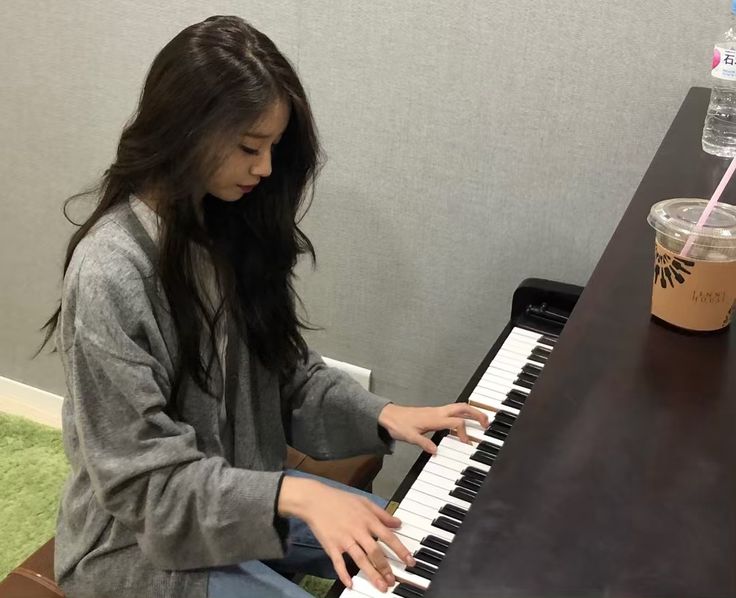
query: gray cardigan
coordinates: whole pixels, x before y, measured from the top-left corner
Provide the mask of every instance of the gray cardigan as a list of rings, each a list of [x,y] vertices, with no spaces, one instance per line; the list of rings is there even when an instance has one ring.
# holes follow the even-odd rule
[[[57,524],[55,574],[62,589],[73,598],[205,598],[208,573],[205,569],[253,559],[272,559],[284,556],[287,525],[275,511],[288,443],[317,459],[340,458],[363,453],[387,453],[392,449],[376,423],[379,412],[389,402],[368,392],[343,372],[326,366],[314,351],[289,380],[281,380],[263,367],[236,334],[228,335],[226,395],[230,428],[224,435],[218,422],[221,392],[211,397],[187,379],[178,393],[176,416],[171,413],[169,398],[177,355],[176,335],[168,304],[155,273],[156,247],[127,202],[114,207],[77,246],[64,279],[58,345],[69,389],[63,405],[63,439],[72,470],[63,489]],[[222,375],[214,371],[216,385],[223,389]]]

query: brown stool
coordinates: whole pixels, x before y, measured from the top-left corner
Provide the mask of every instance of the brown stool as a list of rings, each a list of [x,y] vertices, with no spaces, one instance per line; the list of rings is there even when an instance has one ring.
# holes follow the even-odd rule
[[[0,598],[64,598],[64,594],[54,581],[54,539],[52,538],[9,574],[0,584]],[[366,490],[370,490],[373,480],[382,467],[382,457],[370,455],[339,460],[317,461],[289,447],[286,467],[303,471],[331,479],[347,485]]]

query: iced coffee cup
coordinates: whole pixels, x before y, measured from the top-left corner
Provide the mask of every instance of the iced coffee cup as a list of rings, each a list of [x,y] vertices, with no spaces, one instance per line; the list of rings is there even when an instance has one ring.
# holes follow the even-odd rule
[[[679,198],[661,201],[653,205],[647,220],[655,230],[655,254],[651,311],[653,316],[676,327],[690,331],[705,332],[723,329],[730,324],[736,302],[736,206],[718,203],[700,228],[696,226],[708,202],[702,199]]]

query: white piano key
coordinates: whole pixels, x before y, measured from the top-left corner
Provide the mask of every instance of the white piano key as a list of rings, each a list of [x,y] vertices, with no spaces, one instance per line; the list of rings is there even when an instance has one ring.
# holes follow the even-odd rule
[[[513,371],[509,371],[499,368],[492,363],[483,375],[480,380],[488,379],[486,377],[492,376],[495,378],[500,378],[512,382],[518,378],[521,371],[520,369]]]
[[[417,479],[411,487],[410,491],[419,493],[445,501],[447,503],[456,505],[467,510],[472,505],[468,501],[452,496],[450,496],[448,491],[429,484],[421,480]]]
[[[341,594],[340,594],[339,598],[375,598],[373,597],[359,592],[349,588],[345,588]],[[381,597],[390,596],[390,594],[381,594],[380,593]]]
[[[430,459],[425,465],[423,469],[423,473],[425,472],[431,474],[447,479],[454,482],[459,476],[455,471],[451,469],[434,462]]]
[[[439,488],[449,492],[454,489],[455,485],[454,481],[427,471],[423,470],[419,475],[417,479],[437,488]]]
[[[473,443],[468,444],[464,443],[450,435],[446,435],[440,442],[438,448],[459,452],[467,456],[472,455],[477,449],[477,444]]]
[[[420,543],[428,534],[425,530],[416,526],[407,523],[402,525],[400,529],[395,530],[396,534],[404,537],[412,539]]]
[[[520,341],[526,341],[534,343],[537,346],[542,347],[550,351],[555,347],[551,344],[543,339],[543,335],[535,333],[518,328],[516,328],[510,333],[509,337],[513,338]]]
[[[432,534],[445,540],[451,543],[454,538],[454,534],[432,525],[432,520],[405,510],[400,507],[396,510],[395,514],[401,521],[407,525],[424,531],[425,535]],[[418,539],[421,541],[422,537]]]
[[[486,473],[490,470],[490,466],[471,459],[471,457],[478,449],[474,449],[471,453],[460,453],[451,449],[446,448],[446,444],[438,447],[438,452],[443,451],[446,453],[453,452],[463,458],[463,460],[456,459],[456,462],[461,465],[457,471],[462,472],[462,470],[469,466],[472,466],[482,470]],[[459,444],[464,444],[459,441],[458,441]]]
[[[541,334],[531,331],[522,327],[517,327],[513,328],[511,333],[526,336],[532,338],[536,340],[542,336]]]
[[[527,355],[523,357],[511,352],[503,350],[499,350],[499,351],[492,363],[497,363],[504,362],[513,365],[518,365],[520,371],[525,365],[531,365],[543,369],[545,364],[529,359]]]
[[[513,338],[509,338],[503,343],[502,347],[507,350],[523,355],[530,355],[536,346],[535,344],[531,343],[526,343]]]
[[[490,390],[494,390],[498,392],[508,393],[511,390],[518,390],[518,391],[528,395],[530,391],[528,388],[515,384],[511,381],[507,381],[501,378],[491,375],[483,378],[479,383],[478,388],[484,388]]]
[[[436,457],[455,462],[454,469],[461,469],[467,466],[470,459],[469,455],[447,448],[445,445],[437,446],[437,453],[430,460]]]
[[[427,507],[432,508],[436,514],[435,516],[440,515],[439,510],[446,505],[451,503],[435,496],[430,496],[414,490],[410,490],[405,496],[404,500],[409,500],[423,504]],[[453,505],[457,507],[461,505]],[[466,510],[468,509],[460,506]]]
[[[487,372],[494,370],[496,371],[505,372],[511,375],[518,376],[518,375],[526,364],[518,363],[510,363],[504,359],[499,360],[495,360],[490,364],[486,371]]]
[[[415,501],[407,496],[400,502],[399,508],[423,517],[431,521],[432,520],[439,516],[438,511],[422,503]]]
[[[462,463],[467,463],[469,457],[473,452],[473,446],[467,445],[469,450],[467,451],[458,450],[452,446],[448,446],[448,443],[444,440],[450,436],[445,436],[437,446],[437,450],[436,455],[444,457]],[[464,443],[457,441],[461,444]]]
[[[514,334],[510,334],[506,339],[502,346],[513,344],[521,347],[528,348],[530,351],[535,348],[540,346],[539,342],[524,336]]]

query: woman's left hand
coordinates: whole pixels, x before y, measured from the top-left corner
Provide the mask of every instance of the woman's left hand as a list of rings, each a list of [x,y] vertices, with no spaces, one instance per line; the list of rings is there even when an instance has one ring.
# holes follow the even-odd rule
[[[378,418],[378,423],[388,431],[392,438],[414,444],[431,454],[436,454],[436,445],[429,439],[422,434],[445,429],[454,430],[461,441],[468,442],[464,419],[471,419],[476,421],[485,428],[489,425],[488,419],[484,414],[465,403],[455,403],[438,407],[407,407],[394,404],[387,404],[381,411]]]

